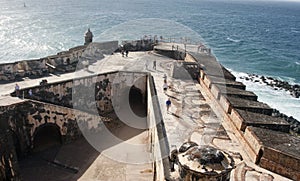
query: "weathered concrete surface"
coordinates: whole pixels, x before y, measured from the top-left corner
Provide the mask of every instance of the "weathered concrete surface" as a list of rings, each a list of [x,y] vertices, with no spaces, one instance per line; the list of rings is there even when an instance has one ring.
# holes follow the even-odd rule
[[[265,128],[277,131],[280,131],[284,132],[289,133],[290,128],[290,124],[282,118],[275,117],[256,113],[251,112],[239,109],[234,109],[231,114],[231,119],[234,123],[236,127],[242,131],[246,131],[245,130],[247,126],[251,126]]]

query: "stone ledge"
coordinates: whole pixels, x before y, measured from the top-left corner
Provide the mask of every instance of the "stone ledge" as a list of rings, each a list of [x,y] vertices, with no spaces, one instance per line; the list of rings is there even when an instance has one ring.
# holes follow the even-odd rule
[[[288,122],[281,118],[251,112],[239,109],[233,109],[230,116],[232,121],[239,130],[244,131],[245,131],[246,127],[249,126],[259,127],[282,132],[288,133],[290,128],[290,124]]]

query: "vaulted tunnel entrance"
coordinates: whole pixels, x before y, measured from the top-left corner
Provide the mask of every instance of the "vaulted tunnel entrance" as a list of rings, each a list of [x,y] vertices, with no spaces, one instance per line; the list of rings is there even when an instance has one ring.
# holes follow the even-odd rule
[[[143,96],[143,95],[142,91],[134,86],[133,85],[130,89],[129,94],[129,103],[130,107],[132,110],[137,116],[144,117],[147,115],[147,111],[146,96]]]
[[[56,146],[60,146],[62,142],[60,131],[59,127],[55,124],[45,124],[37,128],[34,134],[33,141],[33,151],[36,152],[43,151],[49,148],[55,147]]]

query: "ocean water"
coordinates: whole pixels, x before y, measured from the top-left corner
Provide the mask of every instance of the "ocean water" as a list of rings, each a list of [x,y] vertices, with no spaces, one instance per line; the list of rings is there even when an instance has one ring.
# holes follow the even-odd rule
[[[233,71],[237,76],[247,73],[253,73],[261,75],[270,76],[293,83],[300,83],[300,2],[276,1],[244,1],[208,0],[166,0],[162,1],[156,0],[83,0],[53,0],[49,1],[37,0],[0,0],[0,63],[44,57],[84,43],[83,34],[89,26],[94,34],[94,41],[103,41],[109,39],[126,39],[139,38],[145,35],[162,35],[167,38],[177,38],[184,37],[189,41],[197,42],[201,41],[211,48],[218,59],[223,65]],[[288,93],[271,89],[261,85],[246,82],[248,89],[258,94],[260,100],[288,115],[300,119],[300,99],[293,98]]]

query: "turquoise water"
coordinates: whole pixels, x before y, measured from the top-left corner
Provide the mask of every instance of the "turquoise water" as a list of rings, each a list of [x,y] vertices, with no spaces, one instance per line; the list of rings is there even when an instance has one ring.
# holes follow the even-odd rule
[[[244,73],[254,73],[274,77],[294,83],[300,83],[300,3],[296,2],[230,1],[186,0],[188,1],[170,0],[161,1],[155,0],[150,1],[142,0],[67,0],[63,1],[59,0],[44,1],[40,0],[25,0],[26,6],[24,8],[24,0],[1,0],[0,5],[0,62],[10,62],[47,56],[83,43],[83,34],[89,26],[95,35],[95,41],[105,41],[105,35],[110,35],[114,38],[139,38],[145,34],[150,34],[150,30],[159,29],[158,33],[175,37],[186,36],[191,40],[197,41],[201,38],[210,47],[221,63],[238,75]],[[250,85],[249,90],[253,89],[259,95],[259,99],[287,114],[292,115],[300,121],[300,115],[298,111],[300,107],[300,100],[292,98],[285,92],[280,92],[257,85]],[[155,18],[150,20],[152,24],[159,23],[151,28],[139,26],[127,26],[122,28],[121,24],[130,21],[137,25],[141,22],[147,22],[147,18]],[[180,29],[187,28],[189,33]]]

